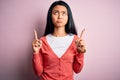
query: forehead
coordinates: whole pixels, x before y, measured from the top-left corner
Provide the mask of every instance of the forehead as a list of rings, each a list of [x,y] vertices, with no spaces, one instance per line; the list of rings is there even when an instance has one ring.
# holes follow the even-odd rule
[[[67,8],[66,7],[61,5],[58,5],[54,7],[53,10],[62,11],[67,11]]]

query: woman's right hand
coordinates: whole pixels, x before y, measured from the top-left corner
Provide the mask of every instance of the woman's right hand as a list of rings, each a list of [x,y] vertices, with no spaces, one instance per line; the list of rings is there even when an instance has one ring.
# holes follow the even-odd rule
[[[39,51],[42,45],[42,41],[38,39],[36,30],[34,30],[35,39],[32,43],[32,45],[34,53],[39,53]]]

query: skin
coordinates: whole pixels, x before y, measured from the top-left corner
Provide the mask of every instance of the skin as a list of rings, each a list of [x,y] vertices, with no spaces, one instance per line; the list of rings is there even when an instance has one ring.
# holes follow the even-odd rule
[[[65,31],[65,26],[67,23],[68,19],[68,15],[66,7],[59,5],[58,5],[54,7],[52,11],[52,15],[51,15],[52,17],[52,21],[54,25],[54,32],[52,34],[53,36],[60,37],[66,36],[67,34]],[[39,50],[42,46],[42,41],[38,39],[36,30],[34,30],[34,33],[35,39],[32,43],[33,48],[34,52],[34,54],[38,54],[39,52]],[[83,34],[85,30],[86,29],[82,30],[81,34],[80,35],[79,39],[77,39],[75,43],[76,43],[78,53],[79,52],[80,52],[84,53],[85,51],[85,44],[83,40],[82,39]]]
[[[65,31],[65,26],[67,23],[68,19],[68,15],[66,7],[59,5],[58,5],[54,7],[52,11],[52,21],[54,25],[54,29],[53,36],[59,37],[57,36],[61,37],[67,35],[67,33]]]

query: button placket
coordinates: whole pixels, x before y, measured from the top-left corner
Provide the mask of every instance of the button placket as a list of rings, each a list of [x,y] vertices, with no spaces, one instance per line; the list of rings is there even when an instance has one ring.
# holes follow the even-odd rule
[[[60,80],[61,80],[61,59],[59,59],[59,72]]]

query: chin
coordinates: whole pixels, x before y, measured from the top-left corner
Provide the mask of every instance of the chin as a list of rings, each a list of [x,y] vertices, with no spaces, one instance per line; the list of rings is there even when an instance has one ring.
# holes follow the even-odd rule
[[[62,25],[58,25],[55,27],[65,27]]]
[[[62,27],[66,25],[61,24],[57,24],[56,27]]]

